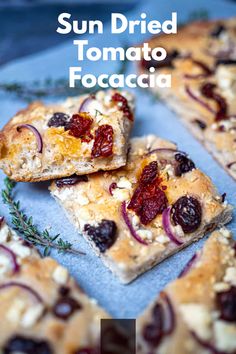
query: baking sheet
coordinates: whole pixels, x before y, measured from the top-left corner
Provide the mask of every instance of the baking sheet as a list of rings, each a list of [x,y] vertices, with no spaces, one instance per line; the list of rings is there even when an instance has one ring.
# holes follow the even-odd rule
[[[16,195],[20,200],[26,214],[34,216],[34,221],[40,228],[51,227],[54,233],[60,233],[66,239],[87,253],[86,256],[59,255],[54,251],[50,254],[61,263],[68,267],[71,273],[89,295],[95,298],[113,316],[119,318],[135,318],[157,295],[164,286],[178,275],[184,265],[195,251],[200,248],[204,240],[198,242],[170,258],[146,273],[129,285],[121,285],[118,281],[94,254],[87,244],[68,221],[62,210],[50,196],[47,188],[49,184],[45,183],[31,184],[18,183],[16,189]],[[200,168],[211,177],[221,193],[226,192],[228,201],[234,203],[236,192],[235,182],[226,173],[191,135],[180,122],[178,118],[167,107],[139,89],[134,90],[137,102],[136,123],[132,136],[140,136],[144,134],[153,133],[177,143],[180,149],[188,152],[196,164]],[[67,77],[69,66],[78,65],[76,58],[76,49],[70,40],[64,44],[36,55],[13,62],[0,70],[0,82],[21,81],[31,81],[50,77],[54,78]],[[211,18],[228,17],[236,14],[236,4],[225,1],[215,0],[206,1],[202,0],[191,2],[187,0],[173,0],[157,1],[144,1],[141,7],[137,8],[127,16],[131,19],[138,19],[142,11],[146,12],[148,18],[164,20],[170,17],[172,11],[177,11],[179,23],[185,21],[193,11],[201,9],[207,10]],[[138,43],[149,36],[136,34],[127,36],[127,34],[117,35],[111,35],[109,31],[104,30],[108,34],[89,36],[90,46],[119,46]],[[20,109],[24,107],[25,103],[15,98],[0,94],[0,128]],[[95,74],[106,72],[107,63],[88,62],[82,64],[84,72],[91,72]],[[10,221],[7,207],[0,202],[0,214]],[[117,63],[109,64],[109,72],[117,72]],[[3,188],[4,175],[0,172],[0,189]],[[233,220],[228,227],[235,232],[236,224]],[[134,71],[134,67],[130,64],[129,71]]]

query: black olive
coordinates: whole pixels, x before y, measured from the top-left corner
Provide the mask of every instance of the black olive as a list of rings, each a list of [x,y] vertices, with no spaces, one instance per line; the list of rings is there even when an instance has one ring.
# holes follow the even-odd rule
[[[3,354],[12,354],[16,353],[33,354],[53,354],[52,348],[48,342],[44,340],[34,339],[36,338],[30,338],[18,335],[17,335],[13,337],[9,339],[9,340],[5,345],[3,349]]]
[[[103,253],[113,245],[116,240],[117,232],[117,227],[115,222],[110,220],[102,220],[100,224],[98,226],[94,226],[87,224],[85,225],[84,229],[98,248],[102,253]]]
[[[235,322],[236,324],[236,287],[232,286],[229,290],[217,293],[216,298],[216,302],[218,307],[220,311],[220,318],[225,321],[231,322]]]
[[[173,205],[171,209],[171,217],[175,225],[180,225],[185,233],[191,233],[197,230],[201,223],[202,217],[202,210],[201,206],[199,202],[196,198],[189,196],[184,196],[180,198],[173,204]]]

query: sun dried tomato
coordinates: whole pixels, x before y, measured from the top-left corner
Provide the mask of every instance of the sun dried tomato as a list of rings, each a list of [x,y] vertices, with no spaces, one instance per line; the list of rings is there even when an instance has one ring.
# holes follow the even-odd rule
[[[133,121],[133,113],[132,113],[127,100],[125,97],[118,93],[115,93],[112,97],[112,101],[113,101],[119,104],[119,110],[123,112],[126,117],[130,120]]]
[[[106,124],[104,125],[99,126],[95,133],[95,139],[92,150],[92,157],[96,158],[99,157],[108,157],[112,155],[113,151],[113,134],[114,134],[112,126]]]
[[[158,175],[158,166],[155,160],[144,167],[143,171],[139,180],[139,185],[136,189],[134,193],[128,206],[128,208],[134,211],[139,217],[142,224],[146,225],[152,221],[157,215],[162,213],[167,206],[168,203],[167,198],[164,192],[160,187],[160,179]]]
[[[90,132],[91,126],[93,122],[93,119],[86,113],[80,113],[78,114],[74,114],[66,126],[66,130],[69,130],[69,134],[77,138],[80,138],[85,139],[89,137],[90,137],[91,133]]]
[[[215,120],[218,121],[223,119],[227,119],[227,104],[225,99],[220,95],[216,93],[215,92],[216,85],[212,83],[206,83],[202,85],[201,90],[202,95],[213,100],[217,103],[218,107],[218,109],[216,112],[215,116]]]

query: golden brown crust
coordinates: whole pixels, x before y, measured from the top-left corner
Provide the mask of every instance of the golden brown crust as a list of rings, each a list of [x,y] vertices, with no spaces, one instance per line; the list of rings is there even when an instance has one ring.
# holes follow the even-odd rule
[[[210,179],[199,170],[193,169],[177,178],[174,167],[176,163],[172,149],[177,149],[174,144],[153,136],[147,136],[142,138],[135,138],[131,140],[131,148],[126,167],[116,171],[100,173],[88,176],[88,182],[82,182],[70,187],[57,187],[56,183],[52,183],[51,190],[52,194],[59,202],[65,210],[71,220],[79,230],[91,244],[97,254],[101,256],[105,264],[125,283],[129,282],[148,269],[192,242],[203,236],[206,232],[220,224],[224,224],[230,220],[232,207],[221,201],[221,197],[216,190]],[[143,225],[133,210],[128,210],[128,216],[134,228],[140,237],[147,245],[137,242],[132,236],[122,216],[121,209],[123,201],[127,206],[137,186],[139,178],[144,168],[153,161],[158,161],[159,176],[170,206],[183,196],[192,196],[200,201],[202,212],[202,223],[194,233],[184,234],[181,227],[176,227],[174,232],[182,238],[183,244],[179,246],[171,242],[163,228],[162,215],[158,214],[148,225]],[[114,244],[104,252],[100,252],[84,230],[86,224],[97,226],[103,219],[114,221],[117,226],[117,238]],[[118,186],[110,195],[109,189],[112,183]],[[156,152],[147,154],[152,149],[171,149]]]
[[[207,21],[192,23],[179,29],[177,34],[156,36],[148,42],[151,47],[163,46],[170,54],[173,50],[177,50],[179,54],[172,62],[172,67],[156,68],[156,74],[163,73],[172,75],[172,88],[157,88],[152,89],[154,93],[158,93],[167,103],[174,110],[178,113],[191,132],[200,140],[232,177],[236,178],[236,164],[232,164],[236,159],[236,89],[236,84],[235,80],[236,74],[236,66],[235,62],[229,65],[224,64],[216,65],[217,59],[236,60],[236,18],[227,20]],[[218,104],[213,99],[207,98],[201,93],[201,87],[207,83],[211,83],[216,85],[214,92],[222,97],[227,102],[227,114],[225,119],[215,119],[215,113],[219,108]],[[204,71],[201,67],[201,63],[209,68],[213,74],[204,77]],[[224,28],[218,36],[212,36],[211,33],[215,31],[220,24]],[[195,100],[189,95],[189,91],[195,96],[208,106],[208,109]],[[139,68],[141,71],[146,70],[140,64]],[[188,77],[199,75],[201,76],[195,77]],[[200,62],[200,66],[195,62]]]
[[[69,117],[78,112],[81,105],[88,96],[82,96],[68,99],[60,104],[47,106],[40,102],[35,102],[19,112],[9,121],[0,134],[0,168],[12,179],[16,181],[30,182],[34,182],[47,180],[69,176],[75,173],[79,175],[87,173],[91,173],[101,170],[109,170],[118,168],[125,165],[128,145],[128,140],[133,121],[127,118],[120,108],[118,103],[112,101],[112,97],[115,91],[99,91],[89,105],[84,108],[89,110],[89,114],[93,121],[90,132],[92,139],[86,140],[71,135],[69,130],[65,130],[63,126],[48,126],[48,122],[55,112],[59,112],[66,113]],[[108,157],[92,157],[92,150],[94,142],[95,133],[100,125],[110,125],[113,130],[113,144],[112,155]],[[36,137],[29,129],[23,128],[19,131],[17,127],[23,124],[28,124],[36,128],[42,137],[43,145],[42,152],[39,151]],[[122,92],[127,98],[131,112],[133,109],[133,98],[126,92]]]
[[[202,251],[198,252],[194,262],[186,274],[168,285],[164,291],[167,295],[172,305],[175,316],[175,325],[171,334],[163,337],[153,352],[154,354],[158,353],[165,354],[182,354],[205,353],[207,348],[205,345],[209,344],[220,353],[234,353],[236,346],[236,327],[235,322],[229,322],[221,318],[221,311],[226,308],[220,308],[216,301],[217,294],[227,291],[236,285],[236,270],[235,243],[231,237],[230,232],[226,229],[222,229],[214,232],[204,246]],[[138,343],[141,350],[137,353],[143,354],[148,353],[150,349],[149,344],[145,341],[143,337],[146,325],[152,321],[152,311],[156,304],[160,302],[160,299],[150,306],[138,320],[137,328],[138,332]]]
[[[46,258],[42,259],[36,251],[24,244],[20,238],[4,223],[0,227],[0,243],[1,247],[7,247],[15,253],[20,269],[17,273],[13,273],[12,265],[9,261],[4,252],[0,251],[0,300],[1,304],[0,309],[1,322],[0,341],[0,351],[7,347],[10,341],[17,336],[32,340],[45,342],[50,346],[52,353],[65,354],[71,354],[80,349],[87,348],[98,348],[100,339],[100,322],[101,318],[110,318],[104,311],[98,307],[95,300],[89,299],[75,282],[69,275],[68,271],[51,258]],[[55,306],[58,300],[71,298],[76,302],[76,308],[64,319],[56,315]],[[18,286],[10,286],[3,288],[7,284],[13,284],[14,282],[28,287],[38,295],[41,299],[40,301],[31,293]]]

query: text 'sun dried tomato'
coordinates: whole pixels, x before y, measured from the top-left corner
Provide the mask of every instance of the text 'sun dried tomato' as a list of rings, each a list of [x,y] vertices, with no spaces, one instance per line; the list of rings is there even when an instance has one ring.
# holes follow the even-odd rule
[[[214,100],[217,104],[218,108],[215,115],[215,120],[218,121],[225,119],[227,119],[227,104],[225,99],[220,95],[215,92],[216,85],[212,83],[206,83],[202,85],[201,90],[202,95],[206,97],[207,98]]]
[[[113,151],[113,134],[114,134],[112,126],[106,124],[104,125],[99,126],[95,133],[95,139],[92,150],[92,157],[96,158],[99,157],[108,157],[112,155]]]
[[[69,134],[77,138],[82,138],[82,140],[89,141],[88,139],[92,140],[91,139],[91,135],[90,131],[93,121],[93,119],[86,113],[81,113],[77,114],[74,114],[66,126],[66,130],[69,130]]]
[[[120,109],[129,120],[133,121],[133,113],[132,113],[127,100],[125,97],[118,93],[115,93],[112,97],[112,101],[119,103],[119,111]]]
[[[139,181],[139,185],[136,189],[134,193],[128,206],[128,208],[134,211],[139,217],[142,224],[146,225],[152,221],[157,215],[162,213],[167,207],[168,202],[165,194],[163,190],[159,188],[160,183],[160,179],[158,177],[158,166],[156,161],[153,161],[144,168]]]

